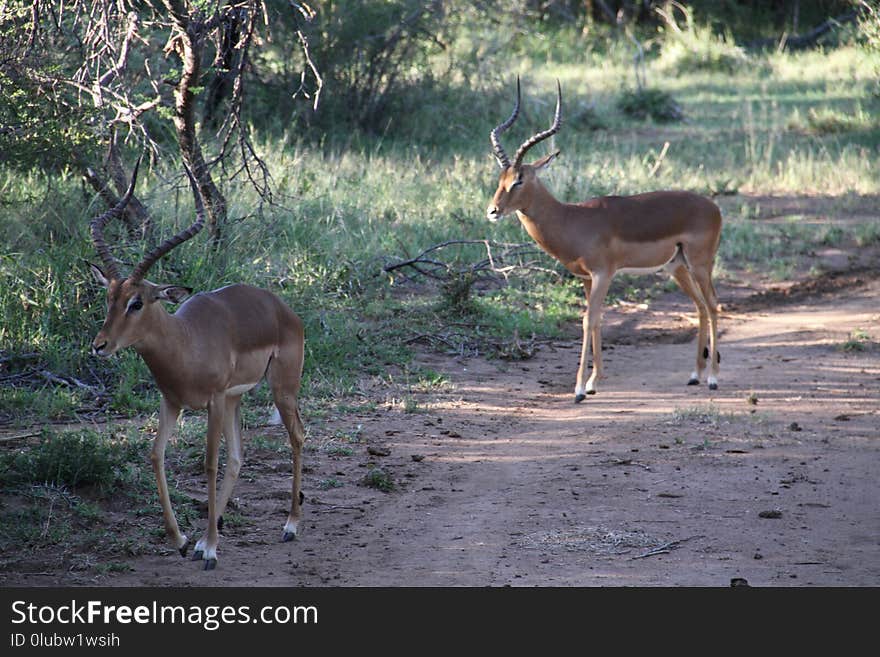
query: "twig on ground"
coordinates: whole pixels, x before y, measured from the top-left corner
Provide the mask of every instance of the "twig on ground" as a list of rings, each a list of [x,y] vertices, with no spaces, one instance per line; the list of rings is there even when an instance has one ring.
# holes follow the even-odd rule
[[[631,557],[632,560],[645,558],[662,554],[668,554],[673,549],[685,542],[695,539],[704,537],[701,535],[696,535],[685,538],[672,541],[652,549],[645,553]]]

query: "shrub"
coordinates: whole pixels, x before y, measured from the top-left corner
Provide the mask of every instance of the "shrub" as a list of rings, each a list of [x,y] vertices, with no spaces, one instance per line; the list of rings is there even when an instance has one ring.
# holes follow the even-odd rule
[[[114,441],[91,430],[85,429],[60,433],[44,432],[36,446],[0,457],[0,481],[5,485],[47,484],[72,488],[94,486],[106,493],[118,484],[126,482],[129,463],[142,457],[144,442]]]
[[[395,486],[392,477],[382,469],[378,468],[372,468],[363,479],[362,482],[365,486],[375,488],[383,492],[389,492],[393,490]]]
[[[662,10],[657,10],[664,20],[660,63],[663,68],[681,73],[702,71],[719,72],[735,72],[749,61],[744,49],[736,45],[731,33],[716,34],[710,25],[696,25],[691,10],[676,2],[671,2]],[[684,27],[679,26],[674,16],[675,8],[683,15],[685,22]]]
[[[682,108],[669,93],[656,88],[639,88],[641,89],[623,91],[617,102],[618,108],[632,118],[643,120],[649,117],[659,122],[672,122],[684,120],[684,114]]]

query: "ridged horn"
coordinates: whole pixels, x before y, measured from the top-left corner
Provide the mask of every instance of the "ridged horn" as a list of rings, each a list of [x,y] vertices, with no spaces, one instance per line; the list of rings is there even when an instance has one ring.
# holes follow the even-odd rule
[[[152,266],[162,257],[181,244],[195,236],[204,226],[205,220],[203,201],[196,181],[188,166],[184,162],[184,166],[194,194],[197,219],[187,228],[167,239],[149,252],[137,265],[129,278],[130,281],[136,283],[141,281]]]
[[[121,278],[119,270],[104,237],[104,227],[110,219],[119,218],[129,202],[133,194],[142,157],[139,157],[134,167],[131,180],[128,188],[123,197],[111,208],[99,216],[92,219],[90,223],[90,234],[97,253],[105,267],[105,275],[111,280],[117,280]]]
[[[490,138],[493,148],[493,153],[499,165],[503,169],[510,167],[510,161],[499,140],[499,135],[508,129],[514,122],[517,118],[519,113],[521,97],[520,84],[520,79],[517,75],[517,90],[515,106],[512,113],[508,119],[494,128],[490,133]]]
[[[516,152],[513,166],[516,168],[520,166],[527,151],[537,144],[557,133],[561,127],[562,122],[561,111],[562,96],[561,95],[561,85],[557,78],[557,101],[553,123],[549,129],[538,133],[522,144]]]

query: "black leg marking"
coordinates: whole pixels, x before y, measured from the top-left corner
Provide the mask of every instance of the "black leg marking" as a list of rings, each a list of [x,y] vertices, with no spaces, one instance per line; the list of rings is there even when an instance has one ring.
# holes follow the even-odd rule
[[[304,502],[304,495],[302,491],[300,491],[299,494],[299,503],[301,506]]]
[[[184,558],[186,558],[186,557],[190,542],[188,538],[187,540],[181,548],[180,546],[179,551],[180,555]]]
[[[217,522],[217,526],[218,532],[222,531],[224,522],[222,514],[220,517],[219,515]]]
[[[703,354],[703,358],[705,359],[709,357],[709,352],[708,347],[704,347]]]
[[[721,358],[720,351],[717,351],[716,349],[716,355],[717,363],[720,364],[721,362]]]

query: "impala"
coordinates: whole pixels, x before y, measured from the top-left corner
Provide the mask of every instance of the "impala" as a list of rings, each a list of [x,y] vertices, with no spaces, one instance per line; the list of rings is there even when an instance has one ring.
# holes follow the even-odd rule
[[[722,220],[719,208],[710,200],[692,193],[680,191],[660,191],[630,196],[605,196],[574,204],[560,202],[544,187],[537,175],[559,155],[558,150],[530,164],[523,164],[523,158],[530,149],[558,132],[561,126],[561,88],[557,80],[557,103],[552,126],[525,141],[516,152],[512,164],[498,137],[514,123],[520,110],[520,84],[517,78],[517,99],[511,116],[491,131],[490,138],[494,154],[502,170],[497,189],[487,211],[488,219],[493,222],[514,211],[523,226],[540,247],[583,281],[587,300],[587,310],[583,319],[583,341],[575,391],[575,402],[581,402],[589,394],[595,394],[597,380],[602,377],[601,332],[602,305],[615,273],[651,273],[666,270],[695,304],[699,318],[696,364],[687,385],[699,384],[709,359],[710,373],[707,380],[710,389],[716,390],[720,361],[717,346],[718,302],[712,279],[714,262],[720,239]],[[585,380],[591,340],[593,367],[589,379]]]
[[[204,208],[196,183],[187,168],[196,203],[196,219],[192,225],[157,246],[138,263],[127,278],[121,275],[102,232],[107,221],[120,215],[133,194],[137,176],[137,165],[127,192],[112,209],[90,221],[91,238],[105,269],[90,265],[96,281],[107,289],[105,322],[92,343],[92,353],[105,358],[131,345],[145,361],[161,393],[159,425],[151,456],[166,532],[184,558],[190,541],[180,530],[169,499],[164,463],[166,444],[183,409],[207,409],[207,424],[205,470],[207,477],[208,521],[206,534],[196,544],[192,560],[204,559],[204,570],[215,569],[222,516],[239,474],[242,457],[240,408],[242,395],[266,377],[276,407],[291,444],[293,461],[292,503],[282,537],[283,542],[295,538],[301,515],[301,458],[304,435],[297,404],[304,354],[304,338],[301,320],[272,293],[239,283],[188,298],[173,315],[168,313],[161,302],[183,303],[193,290],[176,285],[157,285],[144,279],[151,266],[171,250],[197,234],[204,226]],[[219,498],[217,494],[218,454],[221,434],[225,436],[228,458]]]

